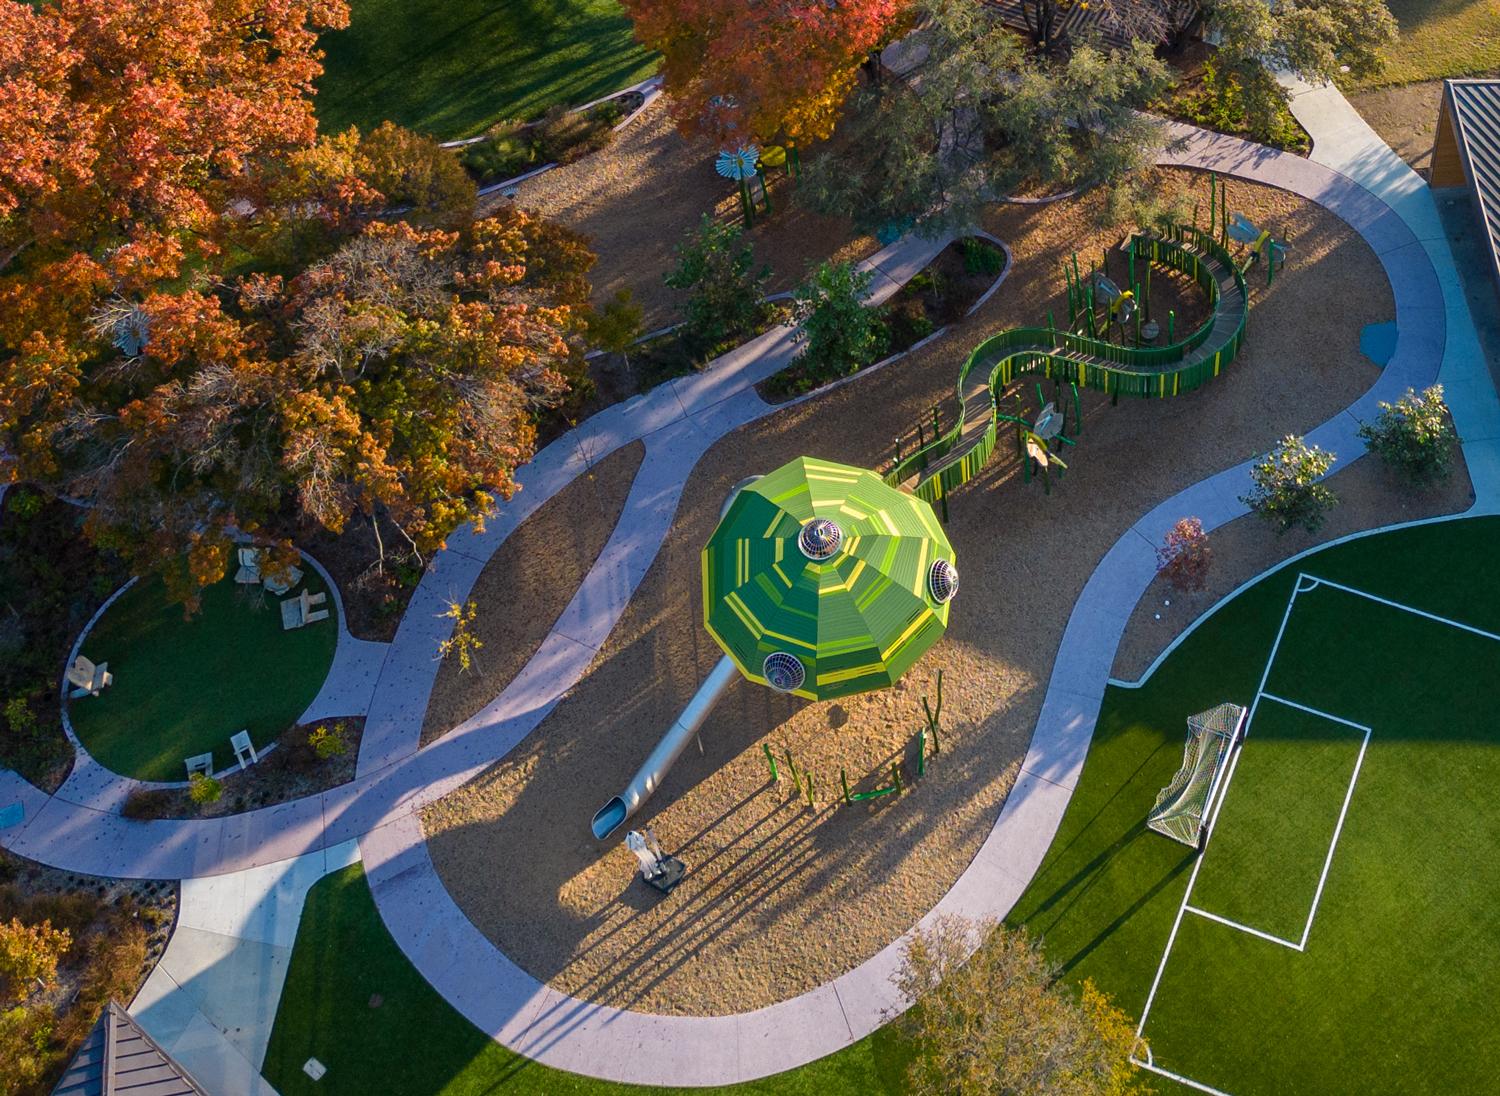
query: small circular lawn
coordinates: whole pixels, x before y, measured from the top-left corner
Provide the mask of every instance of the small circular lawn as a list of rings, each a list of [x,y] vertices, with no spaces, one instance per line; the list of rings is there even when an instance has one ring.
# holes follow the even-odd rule
[[[95,759],[114,772],[142,780],[185,781],[185,758],[212,751],[215,772],[234,764],[230,736],[247,729],[258,751],[294,724],[318,693],[332,664],[337,638],[337,611],[331,596],[317,608],[330,610],[328,619],[283,631],[280,598],[259,587],[235,584],[232,573],[204,591],[200,611],[186,620],[181,605],[170,603],[160,579],[138,581],[111,604],[83,641],[82,654],[96,663],[106,663],[114,681],[99,695],[69,700],[69,715],[76,734]],[[283,597],[327,591],[318,571],[304,564],[304,578]]]

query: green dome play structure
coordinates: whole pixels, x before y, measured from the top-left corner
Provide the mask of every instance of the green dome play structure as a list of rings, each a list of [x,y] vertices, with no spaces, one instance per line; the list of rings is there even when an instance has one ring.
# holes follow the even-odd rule
[[[891,685],[944,633],[959,577],[953,550],[928,502],[888,485],[870,471],[803,456],[765,476],[746,481],[733,492],[701,556],[705,627],[726,654],[624,790],[596,813],[591,826],[596,837],[606,838],[634,813],[656,787],[731,684],[740,677],[810,700],[824,700]]]
[[[705,627],[746,678],[816,701],[892,685],[938,638],[946,626],[956,579],[953,550],[929,504],[888,486],[872,472],[802,456],[743,489],[737,495],[701,554]]]
[[[1017,424],[1016,443],[1023,456],[1035,438],[1019,420],[1002,412],[1001,400],[1008,387],[1028,374],[1075,387],[1083,387],[1116,397],[1165,398],[1193,391],[1215,377],[1234,360],[1244,340],[1250,302],[1244,271],[1264,254],[1268,283],[1287,247],[1259,231],[1242,264],[1229,250],[1229,240],[1241,238],[1240,228],[1253,229],[1242,217],[1231,224],[1220,197],[1210,202],[1210,228],[1179,224],[1163,234],[1136,232],[1123,245],[1133,277],[1138,263],[1168,268],[1189,276],[1208,295],[1210,316],[1185,338],[1162,346],[1134,345],[1100,338],[1091,289],[1073,268],[1069,273],[1069,306],[1084,333],[1049,326],[1012,328],[977,344],[961,368],[956,388],[958,412],[953,426],[897,460],[884,477],[888,484],[903,486],[935,504],[978,474],[994,454],[1005,422]],[[1210,177],[1211,196],[1223,191]]]

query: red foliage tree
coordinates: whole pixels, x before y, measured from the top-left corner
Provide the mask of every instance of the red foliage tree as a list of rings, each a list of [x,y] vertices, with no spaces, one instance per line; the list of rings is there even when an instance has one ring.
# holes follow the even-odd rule
[[[1208,544],[1208,536],[1197,517],[1188,517],[1179,520],[1165,536],[1163,546],[1157,549],[1158,571],[1177,589],[1182,592],[1197,591],[1204,589],[1213,554]]]
[[[859,65],[891,38],[908,6],[907,0],[789,0],[778,4],[725,3],[714,0],[624,0],[641,42],[662,53],[664,78],[678,124],[685,132],[703,134],[726,147],[752,140],[788,139],[796,143],[830,135],[840,106],[853,86]]]

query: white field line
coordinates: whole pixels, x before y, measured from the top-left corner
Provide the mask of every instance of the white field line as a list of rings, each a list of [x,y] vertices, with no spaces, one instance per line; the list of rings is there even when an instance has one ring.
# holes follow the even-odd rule
[[[1308,714],[1364,732],[1368,735],[1372,731],[1370,727],[1299,703],[1268,692],[1262,692],[1263,698],[1304,712]]]
[[[1500,641],[1500,635],[1448,618],[1329,580],[1306,576],[1315,582],[1357,596],[1439,623],[1491,640]]]
[[[1305,948],[1335,851],[1371,735],[1370,728],[1364,728],[1364,737],[1344,799],[1334,833],[1327,853],[1313,901],[1302,936],[1299,951]]]
[[[1302,945],[1229,919],[1194,906],[1188,906],[1187,911],[1237,930],[1299,952],[1304,950]]]
[[[1133,1056],[1129,1059],[1137,1066],[1177,1082],[1190,1088],[1216,1096],[1231,1096],[1224,1091],[1157,1066],[1151,1062],[1142,1060]]]

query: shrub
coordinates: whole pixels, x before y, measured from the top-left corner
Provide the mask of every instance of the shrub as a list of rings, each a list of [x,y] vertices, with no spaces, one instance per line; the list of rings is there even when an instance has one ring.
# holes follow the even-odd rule
[[[1380,402],[1377,422],[1361,424],[1358,433],[1372,452],[1414,484],[1421,486],[1447,479],[1451,475],[1454,449],[1461,443],[1444,400],[1442,385],[1432,385],[1419,395],[1411,389],[1395,404]]]
[[[189,780],[189,796],[193,803],[200,806],[205,806],[218,802],[223,793],[222,783],[213,776],[199,772],[193,772]]]
[[[58,962],[71,946],[72,936],[67,930],[55,929],[48,920],[29,925],[14,917],[0,924],[0,1000],[24,1001],[29,995],[34,981],[48,988],[55,982]]]
[[[966,273],[973,275],[997,276],[1003,269],[1005,264],[1004,252],[988,242],[976,237],[965,237],[960,242],[960,249]]]
[[[0,1008],[0,1062],[6,1067],[0,1070],[0,1096],[15,1096],[35,1089],[51,1067],[54,1055],[50,1050],[54,1013],[47,1007],[16,1007],[9,1009]]]
[[[455,654],[461,672],[468,672],[474,664],[476,652],[484,647],[484,643],[473,630],[477,619],[477,603],[470,599],[466,604],[450,602],[446,611],[440,615],[453,621],[451,634],[439,643],[439,659]]]
[[[322,725],[314,729],[308,736],[308,743],[320,761],[327,761],[347,753],[348,745],[346,737],[347,725],[341,721],[330,726]]]
[[[798,336],[804,347],[796,362],[821,380],[850,374],[876,360],[884,342],[878,314],[865,304],[864,297],[873,276],[848,262],[823,262],[795,293],[795,315],[801,326]]]
[[[1179,520],[1165,536],[1163,546],[1157,549],[1158,573],[1166,577],[1173,587],[1183,592],[1203,590],[1212,557],[1207,535],[1197,517],[1187,517]]]
[[[173,793],[166,789],[137,788],[128,795],[122,807],[121,813],[125,818],[139,820],[159,819],[169,817],[172,812],[174,801]]]
[[[752,249],[738,226],[719,224],[705,213],[697,229],[677,247],[678,266],[664,278],[668,287],[689,292],[682,335],[694,354],[706,353],[728,340],[749,336],[767,312],[761,294],[771,272],[766,268],[755,269]]]
[[[1302,437],[1288,435],[1252,467],[1253,488],[1241,500],[1273,525],[1279,535],[1295,527],[1300,527],[1311,534],[1322,525],[1327,510],[1337,503],[1337,496],[1319,481],[1330,470],[1336,457],[1316,446],[1309,446]]]
[[[506,135],[481,142],[465,147],[461,154],[462,163],[483,182],[497,182],[523,174],[535,164],[535,154],[530,142],[517,135]]]

